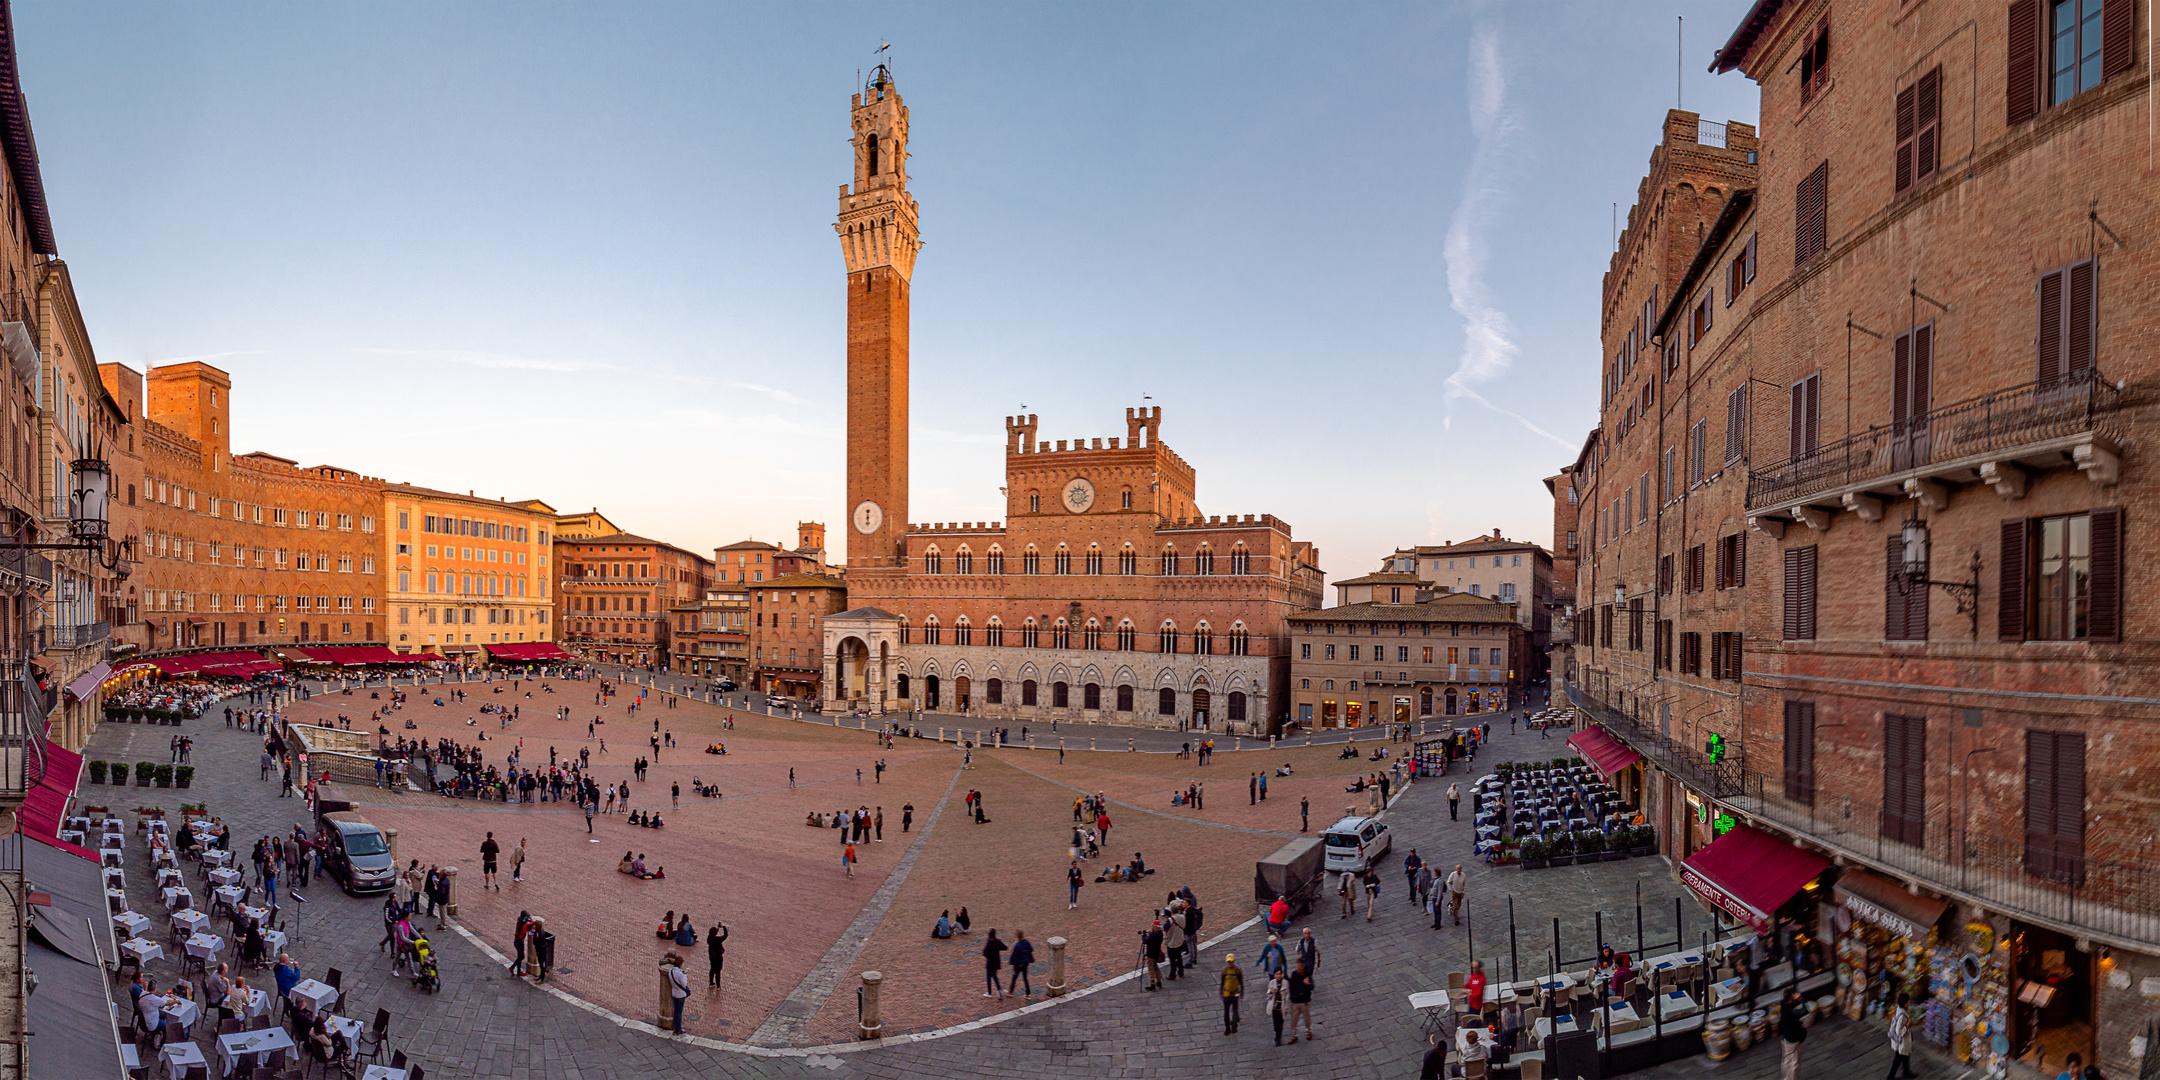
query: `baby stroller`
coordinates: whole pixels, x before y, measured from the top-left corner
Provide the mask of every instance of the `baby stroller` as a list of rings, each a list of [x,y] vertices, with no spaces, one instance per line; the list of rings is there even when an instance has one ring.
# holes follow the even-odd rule
[[[440,990],[439,973],[430,943],[423,935],[412,941],[412,955],[409,967],[409,978],[414,988],[432,993]]]

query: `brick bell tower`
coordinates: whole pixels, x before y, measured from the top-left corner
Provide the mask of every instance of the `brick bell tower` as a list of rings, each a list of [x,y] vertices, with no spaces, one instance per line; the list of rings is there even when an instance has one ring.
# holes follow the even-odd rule
[[[838,232],[847,268],[847,563],[850,568],[904,566],[904,539],[907,527],[909,467],[908,442],[909,289],[919,242],[918,207],[906,189],[908,115],[886,66],[880,64],[852,103],[853,184],[840,187]]]

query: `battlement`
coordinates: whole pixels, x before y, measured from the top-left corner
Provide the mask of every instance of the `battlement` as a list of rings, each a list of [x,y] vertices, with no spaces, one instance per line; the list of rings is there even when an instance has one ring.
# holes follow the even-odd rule
[[[1157,533],[1177,531],[1211,531],[1248,530],[1258,527],[1279,531],[1286,537],[1291,535],[1291,525],[1271,514],[1246,514],[1241,517],[1235,514],[1165,520],[1157,529]]]
[[[1004,530],[1001,522],[994,521],[986,523],[956,523],[912,524],[908,526],[908,536],[927,535],[958,535],[962,534],[979,535],[1002,535]]]

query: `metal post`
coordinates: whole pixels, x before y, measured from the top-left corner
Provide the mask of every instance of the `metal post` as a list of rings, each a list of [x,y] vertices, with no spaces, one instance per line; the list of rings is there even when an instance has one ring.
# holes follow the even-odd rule
[[[1556,965],[1561,954],[1560,921],[1556,915],[1552,920],[1553,941],[1552,956]]]
[[[1603,925],[1602,910],[1595,911],[1594,928],[1594,949],[1593,956],[1602,958],[1605,942],[1603,934]]]
[[[1644,940],[1643,917],[1641,898],[1641,884],[1639,878],[1635,884],[1636,901],[1635,905],[1636,921],[1636,935],[1635,940],[1638,953],[1647,953]],[[1675,952],[1684,947],[1681,936],[1676,932]]]
[[[1519,964],[1513,894],[1510,893],[1508,899],[1510,950],[1510,975],[1511,981],[1520,981],[1519,970]]]

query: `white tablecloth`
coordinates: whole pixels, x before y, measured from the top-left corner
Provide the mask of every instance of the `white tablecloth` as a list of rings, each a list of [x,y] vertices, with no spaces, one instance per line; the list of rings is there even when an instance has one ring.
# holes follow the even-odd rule
[[[168,827],[166,822],[162,819],[149,819],[146,823],[148,832],[155,833],[168,833]]]
[[[230,850],[218,849],[206,849],[202,855],[202,861],[214,866],[228,866],[233,860],[233,854]]]
[[[270,913],[267,907],[243,905],[237,909],[238,916],[254,920],[259,924],[266,922]]]
[[[224,1035],[218,1037],[218,1049],[222,1075],[230,1075],[241,1058],[253,1056],[259,1065],[267,1059],[267,1054],[278,1049],[286,1050],[288,1058],[297,1056],[297,1046],[283,1028],[273,1027]]]
[[[107,833],[101,838],[101,850],[125,850],[125,837],[123,833]]]
[[[74,830],[61,830],[58,834],[58,838],[62,841],[80,846],[87,846],[85,832]]]
[[[224,939],[217,935],[198,932],[189,937],[186,942],[186,948],[189,955],[202,958],[206,961],[214,961],[225,946]]]
[[[188,1066],[208,1064],[200,1048],[194,1042],[180,1042],[166,1044],[161,1050],[160,1055],[167,1077],[176,1079],[184,1074]]]
[[[1696,1001],[1683,991],[1675,990],[1657,998],[1660,1015],[1667,1018],[1685,1015],[1694,1011],[1697,1007]]]
[[[214,890],[216,899],[229,905],[238,905],[244,897],[243,891],[236,886],[224,886]]]
[[[357,1047],[362,1036],[366,1030],[366,1026],[359,1020],[337,1015],[332,1015],[326,1018],[328,1026],[344,1036],[350,1045]]]
[[[185,1028],[192,1028],[201,1015],[200,1007],[194,1002],[183,998],[169,997],[162,1013],[165,1019],[178,1022]]]
[[[152,925],[151,920],[144,916],[133,912],[124,912],[111,917],[116,928],[123,930],[131,937],[138,936]]]
[[[189,935],[197,933],[210,921],[208,916],[198,910],[189,909],[170,913],[169,922],[175,933]]]
[[[362,1075],[361,1080],[408,1080],[408,1074],[407,1070],[391,1068],[380,1064],[369,1066]]]
[[[264,929],[261,934],[273,956],[278,952],[283,951],[287,945],[287,936],[282,930]]]
[[[208,879],[218,886],[236,886],[241,876],[239,872],[229,868],[219,867],[209,871]]]
[[[319,981],[310,979],[296,984],[290,994],[296,1004],[304,1001],[310,1012],[317,1012],[329,1009],[338,1000],[338,990]]]
[[[147,939],[136,937],[123,942],[119,946],[120,950],[137,958],[139,962],[146,963],[152,960],[163,958],[164,954],[160,945]]]
[[[262,1015],[267,1008],[270,1001],[269,991],[257,988],[248,988],[243,994],[239,993],[234,994],[231,1004],[244,1018],[251,1019]]]
[[[190,891],[183,887],[172,886],[164,888],[161,892],[163,901],[168,908],[176,908],[180,906],[180,897],[189,897],[189,903],[192,904],[192,897]]]

